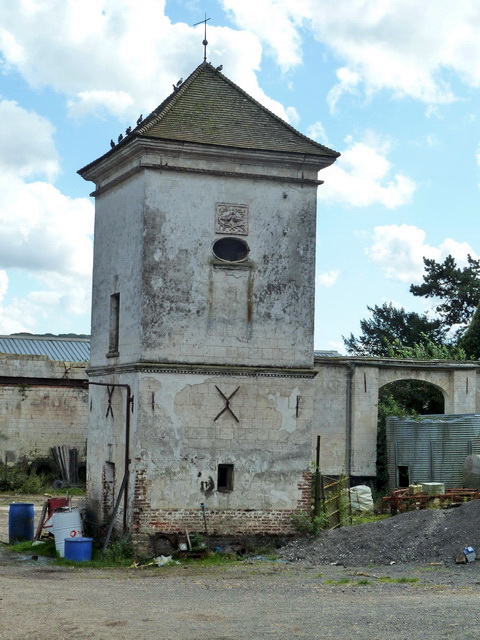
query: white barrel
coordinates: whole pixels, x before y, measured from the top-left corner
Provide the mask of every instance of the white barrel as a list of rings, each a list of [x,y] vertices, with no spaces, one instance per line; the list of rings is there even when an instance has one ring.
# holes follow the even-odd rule
[[[66,538],[72,539],[83,535],[82,529],[81,518],[79,509],[74,508],[72,509],[61,509],[56,511],[52,514],[53,526],[53,532],[55,540],[55,546],[57,551],[62,559],[64,556],[64,542]]]

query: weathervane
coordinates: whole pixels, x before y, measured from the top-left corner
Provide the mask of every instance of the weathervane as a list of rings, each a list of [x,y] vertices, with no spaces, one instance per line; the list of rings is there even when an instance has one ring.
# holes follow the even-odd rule
[[[206,62],[206,51],[208,43],[206,36],[207,25],[207,21],[211,19],[206,17],[206,12],[204,20],[194,24],[193,27],[198,26],[198,25],[203,23],[204,25],[204,39],[202,43],[204,47],[204,62]]]

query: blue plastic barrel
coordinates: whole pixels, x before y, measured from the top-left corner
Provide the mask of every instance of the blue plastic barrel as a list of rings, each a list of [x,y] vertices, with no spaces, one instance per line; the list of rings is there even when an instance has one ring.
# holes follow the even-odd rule
[[[9,533],[9,545],[18,542],[33,540],[34,536],[34,503],[12,503],[9,507],[8,529]]]
[[[85,537],[77,537],[75,538],[65,538],[64,545],[64,558],[78,562],[86,561],[90,561],[92,556],[92,545],[93,539]]]

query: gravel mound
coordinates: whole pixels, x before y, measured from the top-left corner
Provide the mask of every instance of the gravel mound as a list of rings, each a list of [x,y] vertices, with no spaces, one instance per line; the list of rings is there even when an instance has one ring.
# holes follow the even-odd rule
[[[441,562],[454,563],[456,555],[466,546],[472,546],[479,557],[480,553],[480,500],[474,500],[455,508],[444,510],[432,509],[413,511],[373,523],[325,531],[315,538],[299,539],[290,542],[278,552],[279,558],[290,561],[303,561],[313,564],[326,564],[334,562],[348,566],[362,566],[373,564]]]

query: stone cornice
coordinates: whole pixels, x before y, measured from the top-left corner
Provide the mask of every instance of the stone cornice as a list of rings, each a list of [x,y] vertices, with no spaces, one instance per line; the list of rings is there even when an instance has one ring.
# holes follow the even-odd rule
[[[318,374],[314,369],[298,368],[265,367],[243,366],[214,365],[198,364],[136,362],[131,363],[93,367],[86,370],[90,378],[116,374],[139,373],[183,374],[221,376],[273,377],[278,378],[303,378],[312,379]]]
[[[462,370],[480,370],[480,361],[460,361],[436,359],[420,360],[422,359],[402,359],[374,357],[354,357],[343,356],[341,357],[329,357],[325,358],[319,357],[314,357],[315,367],[329,365],[351,367],[395,368],[449,370],[455,369]]]
[[[86,166],[78,172],[84,179],[94,181],[98,191],[127,178],[135,171],[146,169],[168,170],[245,178],[280,180],[286,183],[291,182],[309,184],[315,186],[322,183],[317,178],[320,163],[318,158],[300,153],[285,153],[257,150],[227,148],[183,142],[133,137],[130,143],[112,155],[107,154],[96,162]]]

